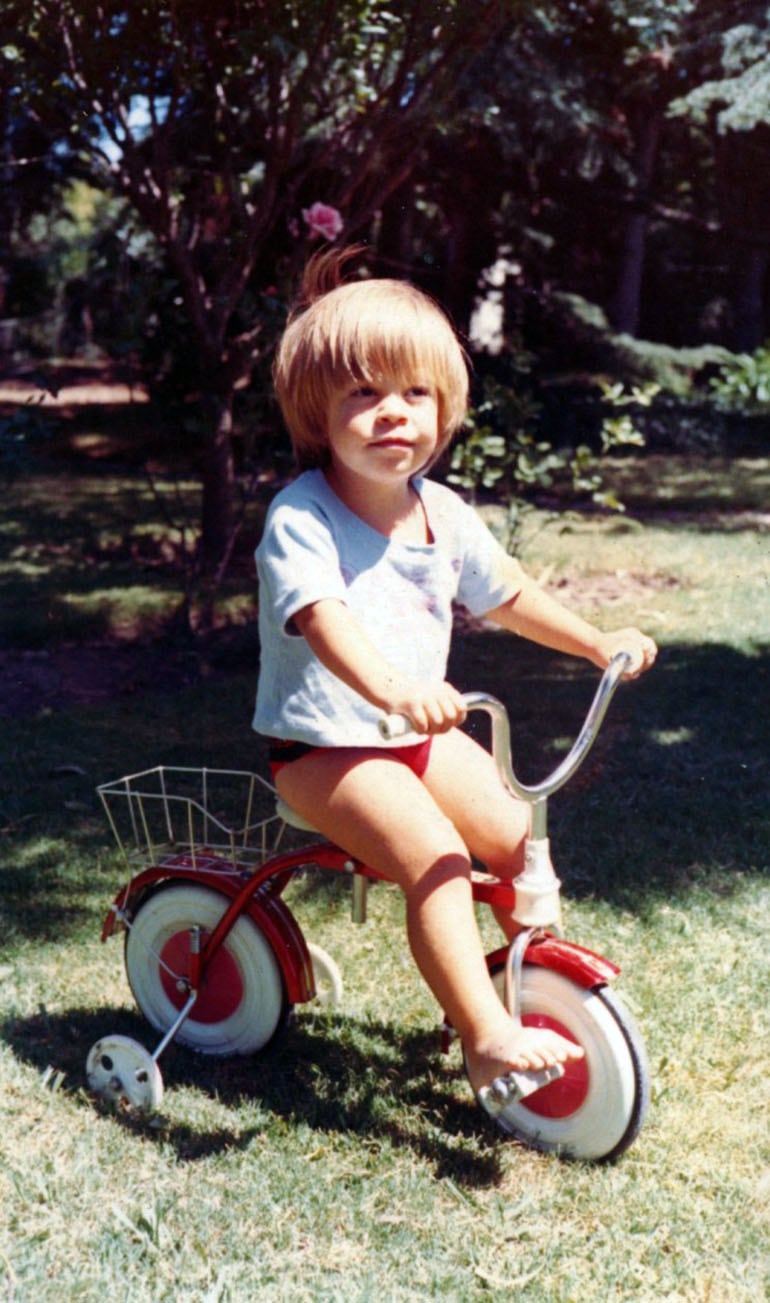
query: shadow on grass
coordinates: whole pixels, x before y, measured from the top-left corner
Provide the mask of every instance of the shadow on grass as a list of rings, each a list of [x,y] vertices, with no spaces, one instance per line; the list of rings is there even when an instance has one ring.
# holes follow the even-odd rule
[[[664,895],[685,897],[694,885],[722,895],[737,887],[746,875],[768,874],[770,865],[770,644],[749,655],[727,645],[664,647],[653,673],[620,688],[592,751],[569,785],[550,800],[549,819],[553,856],[566,893],[575,898],[595,897],[642,915]],[[469,634],[455,658],[453,681],[466,690],[481,688],[503,700],[512,720],[515,769],[523,781],[536,784],[558,765],[576,736],[597,684],[594,668],[519,645],[496,633]],[[304,881],[304,895],[333,893],[337,885],[320,875]],[[470,731],[485,742],[485,722],[471,716]]]
[[[432,1164],[436,1174],[473,1188],[494,1184],[502,1175],[500,1145],[508,1145],[482,1116],[468,1089],[465,1102],[456,1097],[457,1068],[448,1068],[440,1055],[437,1031],[410,1030],[376,1021],[310,1012],[292,1019],[259,1056],[221,1059],[199,1055],[174,1044],[160,1060],[168,1093],[157,1117],[117,1110],[83,1096],[84,1107],[99,1109],[141,1139],[171,1145],[180,1162],[197,1162],[229,1150],[246,1149],[257,1134],[270,1133],[279,1118],[293,1128],[304,1126],[322,1133],[354,1134],[410,1150]],[[87,1090],[85,1064],[89,1048],[107,1032],[131,1036],[152,1051],[158,1039],[140,1016],[127,1010],[76,1009],[54,1015],[44,1010],[31,1017],[8,1021],[0,1034],[20,1060],[43,1072],[51,1065],[63,1075],[66,1090]],[[173,1118],[185,1109],[183,1098],[175,1107],[172,1093],[183,1088],[199,1091],[233,1111],[233,1126],[210,1129]],[[260,1107],[259,1124],[252,1124],[254,1104]],[[245,1109],[245,1125],[239,1124],[238,1109]]]
[[[570,785],[552,800],[550,832],[557,869],[569,896],[599,898],[641,914],[663,894],[685,896],[694,884],[722,894],[746,876],[767,873],[770,866],[770,803],[767,798],[770,745],[770,645],[745,653],[729,645],[664,647],[654,672],[619,690],[595,747]],[[262,751],[249,728],[251,680],[215,676],[191,688],[5,723],[0,828],[5,833],[0,875],[4,951],[9,954],[26,939],[66,942],[94,932],[124,878],[94,792],[96,782],[162,762],[258,770]],[[579,728],[597,682],[596,670],[495,633],[474,633],[460,639],[451,675],[461,688],[489,690],[506,702],[513,720],[515,762],[525,782],[540,779],[561,760]],[[320,874],[302,892],[333,897],[339,886],[334,877]]]
[[[550,828],[554,857],[568,895],[595,896],[640,913],[662,894],[684,894],[695,884],[722,893],[744,875],[770,872],[770,804],[768,797],[770,742],[770,643],[747,653],[721,644],[663,647],[654,670],[638,681],[620,686],[594,748],[572,782],[550,802]],[[472,635],[463,648],[460,674],[467,687],[482,685],[506,702],[513,722],[514,760],[524,782],[538,782],[561,760],[575,736],[597,683],[594,669],[526,647],[516,651],[511,671],[509,656],[494,646],[499,634]]]

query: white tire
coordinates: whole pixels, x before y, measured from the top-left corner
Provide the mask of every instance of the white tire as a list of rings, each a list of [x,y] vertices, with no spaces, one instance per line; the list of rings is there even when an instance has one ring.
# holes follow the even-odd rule
[[[585,1058],[568,1065],[564,1076],[544,1089],[505,1108],[495,1120],[502,1130],[532,1147],[580,1160],[597,1161],[614,1159],[632,1143],[642,1125],[649,1100],[649,1070],[643,1040],[630,1013],[607,986],[587,991],[557,972],[525,963],[522,971],[521,1004],[522,1021],[528,1025],[553,1027],[583,1047]],[[504,972],[502,968],[492,976],[499,995],[503,1000]]]
[[[266,938],[251,919],[241,915],[207,970],[197,1002],[175,1037],[177,1041],[203,1053],[222,1056],[252,1053],[264,1047],[274,1034],[285,1012],[286,1000],[279,964]],[[128,980],[136,1002],[149,1023],[162,1034],[168,1030],[187,999],[186,980],[191,928],[199,925],[205,934],[211,932],[229,903],[226,897],[208,888],[184,882],[161,888],[141,904],[126,938],[125,961]]]

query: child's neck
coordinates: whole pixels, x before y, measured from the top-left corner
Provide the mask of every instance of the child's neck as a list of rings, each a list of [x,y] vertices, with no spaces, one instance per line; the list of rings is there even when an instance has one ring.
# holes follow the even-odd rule
[[[373,529],[386,537],[409,543],[424,544],[431,541],[431,535],[422,500],[410,480],[397,485],[373,485],[368,481],[363,483],[353,478],[339,475],[333,466],[325,472],[328,484],[344,504],[355,514]]]

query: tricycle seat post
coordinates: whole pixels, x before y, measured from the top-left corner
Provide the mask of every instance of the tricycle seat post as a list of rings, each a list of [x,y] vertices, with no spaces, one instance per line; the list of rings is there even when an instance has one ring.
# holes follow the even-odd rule
[[[358,872],[353,875],[353,885],[351,915],[352,923],[361,924],[366,923],[367,915],[368,879],[364,874]]]

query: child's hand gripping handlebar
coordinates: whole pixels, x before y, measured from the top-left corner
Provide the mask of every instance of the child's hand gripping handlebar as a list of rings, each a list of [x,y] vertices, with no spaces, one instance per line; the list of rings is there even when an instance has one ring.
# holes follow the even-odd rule
[[[524,785],[515,775],[512,764],[510,728],[506,709],[498,699],[484,693],[469,693],[463,697],[468,710],[481,710],[489,715],[492,727],[492,753],[503,783],[514,795],[535,805],[542,802],[566,783],[584,760],[597,735],[613,695],[632,658],[628,652],[620,652],[614,657],[605,670],[578,736],[569,753],[548,778],[535,785]],[[389,740],[410,735],[414,732],[411,721],[403,715],[390,715],[382,718],[378,726],[383,739]]]

